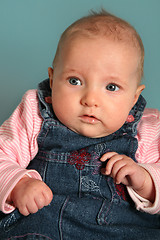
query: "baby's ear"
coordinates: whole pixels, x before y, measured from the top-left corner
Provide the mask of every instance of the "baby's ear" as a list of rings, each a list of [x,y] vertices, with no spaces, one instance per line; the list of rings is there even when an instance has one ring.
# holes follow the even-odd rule
[[[139,85],[137,88],[136,92],[133,106],[134,106],[138,99],[140,95],[145,88],[145,85]]]
[[[49,67],[48,70],[48,74],[50,81],[50,88],[52,88],[53,76],[53,72],[54,72],[53,68]]]

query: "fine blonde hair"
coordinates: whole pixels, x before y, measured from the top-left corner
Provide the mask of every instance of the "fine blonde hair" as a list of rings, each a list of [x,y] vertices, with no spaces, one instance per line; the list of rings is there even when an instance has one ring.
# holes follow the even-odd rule
[[[139,35],[133,26],[126,21],[116,16],[111,14],[103,9],[99,12],[92,11],[90,12],[92,13],[87,16],[83,17],[76,21],[67,28],[62,34],[60,38],[55,56],[53,62],[53,69],[56,65],[56,63],[58,58],[59,52],[61,48],[67,39],[78,35],[82,36],[91,37],[97,37],[102,36],[128,44],[136,48],[138,53],[139,53],[140,58],[139,59],[139,66],[138,70],[139,80],[141,80],[143,76],[144,54],[144,48],[143,43]]]

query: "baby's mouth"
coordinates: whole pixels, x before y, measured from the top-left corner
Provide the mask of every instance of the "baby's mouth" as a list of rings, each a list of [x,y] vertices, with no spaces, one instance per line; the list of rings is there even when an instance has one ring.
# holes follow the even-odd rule
[[[80,116],[81,121],[85,123],[91,124],[95,124],[99,122],[100,120],[95,117],[96,116],[90,115],[85,115],[87,114]]]

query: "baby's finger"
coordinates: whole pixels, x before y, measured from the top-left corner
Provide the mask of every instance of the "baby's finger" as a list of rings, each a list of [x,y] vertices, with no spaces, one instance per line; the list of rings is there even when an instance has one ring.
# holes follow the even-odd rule
[[[38,208],[38,209],[42,209],[45,205],[45,198],[43,194],[38,194],[40,195],[35,197],[35,202]]]
[[[116,184],[124,183],[122,184],[126,185],[130,184],[129,183],[127,179],[126,178],[127,175],[129,179],[129,177],[132,173],[132,168],[129,166],[125,164],[125,165],[121,167],[117,173],[115,178]]]
[[[115,163],[116,163],[123,159],[123,156],[118,154],[114,155],[112,155],[114,156],[110,158],[107,163],[105,169],[106,169],[105,173],[106,175],[110,175],[110,173],[112,177],[114,177],[116,173],[114,172],[116,171],[113,172],[114,167]],[[115,171],[117,169],[116,167]]]
[[[121,154],[119,158],[119,154],[118,156],[112,158],[115,158],[110,160],[112,161],[108,162],[107,166],[107,170],[108,169],[111,171],[110,176],[115,179],[116,183],[117,181],[117,175],[121,169],[122,169],[126,166],[126,162],[124,161],[123,160],[123,156],[122,158]],[[111,166],[108,164],[112,164]],[[111,169],[111,170],[109,169],[110,167]],[[112,169],[111,167],[112,165]]]
[[[19,207],[18,209],[21,214],[25,216],[28,216],[30,213],[27,207],[26,206],[24,207]]]
[[[100,161],[104,162],[109,159],[113,157],[114,155],[118,155],[117,154],[116,152],[108,152],[104,154],[100,159]]]
[[[29,202],[28,201],[27,208],[30,214],[31,213],[32,214],[37,212],[39,209],[36,202],[35,201],[34,199],[33,201]]]
[[[43,195],[45,199],[45,201],[44,206],[45,206],[49,205],[53,198],[53,194],[50,188],[46,185],[46,189],[43,191]]]

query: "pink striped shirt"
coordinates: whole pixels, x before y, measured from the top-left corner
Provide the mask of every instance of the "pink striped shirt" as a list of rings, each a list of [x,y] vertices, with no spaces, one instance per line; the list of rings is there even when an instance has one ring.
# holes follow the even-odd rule
[[[27,91],[19,105],[8,120],[6,120],[0,128],[0,210],[5,213],[9,213],[13,211],[14,207],[7,203],[6,200],[9,194],[20,179],[26,174],[33,178],[41,179],[39,173],[34,170],[27,170],[26,168],[31,160],[34,158],[38,151],[37,138],[41,129],[42,119],[39,112],[38,104],[37,91],[34,90]],[[153,214],[160,213],[160,112],[155,109],[146,109],[138,126],[138,132],[137,137],[139,145],[136,155],[138,163],[146,169],[151,175],[155,184],[156,194],[156,198],[153,204],[136,193],[129,187],[127,187],[129,193],[135,204],[137,209]]]

